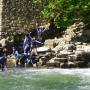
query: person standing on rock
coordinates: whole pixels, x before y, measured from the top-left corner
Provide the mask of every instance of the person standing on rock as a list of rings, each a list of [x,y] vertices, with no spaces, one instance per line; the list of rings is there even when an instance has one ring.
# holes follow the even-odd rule
[[[29,63],[33,65],[35,63],[35,59],[37,55],[37,50],[36,45],[33,45],[31,51],[30,50],[28,54],[29,58]]]
[[[23,49],[24,53],[27,53],[30,48],[31,48],[32,44],[32,38],[30,34],[30,33],[26,35],[25,34],[25,38],[23,44]]]
[[[28,43],[28,39],[26,35],[25,36],[23,43],[23,49],[25,49],[25,47]]]
[[[42,30],[41,30],[39,25],[40,24],[36,23],[35,33],[36,33],[35,39],[41,42],[42,40]]]

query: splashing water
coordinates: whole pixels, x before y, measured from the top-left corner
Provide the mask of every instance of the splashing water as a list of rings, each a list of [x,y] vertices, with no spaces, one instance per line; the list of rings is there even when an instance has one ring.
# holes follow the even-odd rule
[[[11,70],[10,70],[6,72],[0,72],[0,90],[90,90],[90,69],[33,69],[29,68],[31,69],[16,69],[15,71]]]

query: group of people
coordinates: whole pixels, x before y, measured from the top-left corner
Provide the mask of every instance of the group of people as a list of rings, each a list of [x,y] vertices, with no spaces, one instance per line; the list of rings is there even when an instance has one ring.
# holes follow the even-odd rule
[[[22,58],[20,63],[24,66],[27,59],[29,60],[27,61],[31,64],[35,63],[33,61],[35,57],[32,57],[38,54],[37,53],[37,47],[39,47],[43,45],[42,38],[42,31],[37,23],[36,26],[35,30],[26,34],[23,42],[23,47],[22,45],[23,49],[23,53],[21,54],[19,54],[18,50],[14,47],[12,47],[12,53],[9,55],[15,56],[16,60],[15,66],[17,66],[18,62],[17,61],[18,56],[20,55]],[[3,72],[7,66],[7,56],[5,52],[4,52],[2,56],[1,58],[0,56],[0,62],[2,70]]]

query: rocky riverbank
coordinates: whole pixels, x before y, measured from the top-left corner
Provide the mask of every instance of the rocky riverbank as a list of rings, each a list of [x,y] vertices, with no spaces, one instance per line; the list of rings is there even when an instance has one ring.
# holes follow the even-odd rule
[[[51,51],[46,53],[44,56],[39,59],[38,66],[56,67],[65,68],[74,68],[79,67],[81,68],[90,67],[90,45],[84,42],[82,42],[82,38],[83,38],[82,34],[83,30],[85,27],[84,23],[83,22],[80,22],[76,23],[69,27],[67,29],[64,33],[64,34],[61,38],[57,38],[50,40],[50,39],[45,41],[45,46],[49,46],[47,47],[51,48]],[[81,43],[80,41],[81,39]]]

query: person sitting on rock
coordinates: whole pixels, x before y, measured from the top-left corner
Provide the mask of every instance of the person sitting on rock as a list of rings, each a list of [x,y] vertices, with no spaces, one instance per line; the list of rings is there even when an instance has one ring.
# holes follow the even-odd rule
[[[17,58],[19,55],[18,49],[17,51],[14,46],[12,49],[12,55],[13,55]]]

